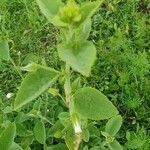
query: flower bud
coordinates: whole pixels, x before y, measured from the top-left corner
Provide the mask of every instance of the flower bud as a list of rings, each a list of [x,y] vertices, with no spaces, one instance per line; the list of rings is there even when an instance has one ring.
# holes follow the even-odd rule
[[[69,23],[78,22],[81,20],[80,8],[75,2],[71,1],[70,0],[67,4],[67,5],[60,9],[59,16],[61,20],[65,23]]]

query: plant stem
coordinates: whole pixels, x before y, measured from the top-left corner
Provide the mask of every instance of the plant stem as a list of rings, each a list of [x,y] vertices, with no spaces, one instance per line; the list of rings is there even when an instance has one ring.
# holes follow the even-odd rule
[[[71,110],[71,102],[72,98],[71,93],[71,89],[70,76],[70,65],[66,63],[66,71],[65,82],[64,86],[66,98],[66,102],[69,109],[70,112]]]
[[[74,106],[72,100],[71,88],[70,77],[70,65],[66,63],[66,71],[65,82],[64,86],[66,99],[66,102],[69,109],[69,112],[72,118],[74,112]],[[79,121],[78,120],[74,120],[72,119],[72,122],[74,126],[75,134],[74,149],[74,150],[78,150],[80,144],[82,140],[82,132]]]
[[[75,137],[76,139],[75,143],[74,144],[74,150],[78,150],[80,144],[82,140],[82,133],[76,133]]]

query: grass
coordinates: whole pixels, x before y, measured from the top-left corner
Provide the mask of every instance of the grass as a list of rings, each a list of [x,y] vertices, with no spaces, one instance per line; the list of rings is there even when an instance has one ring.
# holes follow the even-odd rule
[[[143,136],[146,142],[142,146],[138,146],[134,149],[141,149],[146,150],[150,149],[150,135],[149,131],[150,121],[150,102],[149,98],[150,94],[150,23],[150,2],[147,0],[118,0],[120,1],[112,0],[108,0],[104,2],[103,6],[93,17],[92,31],[89,39],[94,41],[98,51],[97,54],[98,57],[93,68],[92,75],[88,78],[84,78],[84,82],[81,84],[91,85],[104,92],[117,107],[124,119],[124,123],[118,136],[118,138],[123,145],[127,144],[130,150],[133,144],[140,141],[142,141]],[[0,4],[0,39],[5,38],[9,40],[11,56],[17,66],[23,66],[28,64],[29,62],[34,61],[42,64],[46,64],[59,70],[63,62],[59,60],[55,44],[59,41],[57,36],[60,32],[50,24],[47,21],[40,12],[34,0],[26,1],[28,0],[3,0]],[[8,105],[10,105],[13,98],[9,101],[6,97],[7,93],[15,93],[21,81],[20,77],[11,63],[3,62],[0,66],[0,94],[2,99],[1,106],[2,104],[1,112]],[[45,109],[41,109],[42,114],[55,124],[58,114],[63,111],[64,108],[58,100],[60,98],[55,98],[54,97],[50,104],[49,99],[53,98],[49,94],[45,94],[39,98],[38,102],[34,104],[35,108],[32,110],[36,110],[38,105],[43,105]],[[29,130],[33,130],[30,124],[34,125],[33,118],[29,122],[25,122],[24,127]],[[7,124],[6,120],[13,120],[16,114],[10,114],[3,121]],[[60,141],[57,139],[50,138],[49,144],[59,143]],[[131,139],[126,139],[126,134],[127,130],[131,135]],[[32,145],[32,149],[36,149],[38,143],[34,142]],[[32,107],[30,103],[29,107],[23,111],[28,112]],[[24,138],[18,138],[18,141],[26,142]],[[95,139],[91,139],[95,141],[95,145],[99,143]],[[51,113],[45,111],[48,107]],[[47,130],[51,125],[47,123]],[[59,84],[61,92],[61,81]],[[101,125],[101,122],[96,123]],[[24,76],[26,74],[22,72]]]

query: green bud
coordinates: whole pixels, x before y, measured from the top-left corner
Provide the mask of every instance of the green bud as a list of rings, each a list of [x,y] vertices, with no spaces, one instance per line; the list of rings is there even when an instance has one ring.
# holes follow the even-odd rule
[[[81,19],[80,7],[73,1],[69,1],[67,4],[67,5],[60,9],[59,14],[60,20],[64,22],[65,23],[69,23],[69,24],[77,22],[79,22]]]

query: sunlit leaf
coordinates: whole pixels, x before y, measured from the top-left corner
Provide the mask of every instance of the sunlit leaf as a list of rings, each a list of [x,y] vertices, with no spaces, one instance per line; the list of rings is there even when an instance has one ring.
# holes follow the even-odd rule
[[[91,19],[86,19],[85,22],[78,27],[75,33],[76,33],[76,38],[79,40],[83,41],[87,40],[87,39],[89,36],[91,30],[91,26],[92,24]]]
[[[110,142],[109,146],[111,150],[123,150],[123,149],[119,142],[117,141],[115,141],[111,143]]]
[[[74,96],[74,100],[75,110],[82,116],[89,119],[98,120],[108,119],[118,114],[118,112],[115,106],[108,100],[106,96],[99,91],[93,88],[87,87],[83,88],[82,88],[77,91]]]
[[[59,7],[63,5],[61,1],[62,0],[36,0],[38,5],[39,5],[41,11],[46,17],[50,22],[51,20],[54,16],[55,15],[56,15],[59,10]]]
[[[82,3],[81,8],[82,19],[81,22],[82,22],[88,18],[91,18],[97,10],[102,3],[104,1],[100,0],[99,2],[99,0],[95,2],[88,2]]]
[[[35,125],[34,130],[34,135],[36,139],[39,143],[44,144],[46,139],[46,135],[45,126],[43,122],[42,121],[38,121]]]
[[[90,75],[92,65],[93,65],[96,58],[96,51],[95,47],[92,42],[85,42],[83,43],[78,45],[78,42],[77,44],[77,48],[75,44],[71,49],[71,46],[66,44],[59,44],[58,47],[58,52],[61,59],[71,65],[72,68],[76,71],[77,71],[85,76],[89,76],[89,73]]]
[[[112,137],[116,135],[116,134],[119,130],[122,124],[122,117],[120,115],[116,115],[118,116],[113,117],[108,121],[106,125],[105,132],[109,133]]]
[[[11,146],[10,150],[23,150],[17,143],[13,142],[13,144]]]
[[[49,69],[48,67],[43,67],[39,65],[37,65],[37,69],[34,68],[33,71],[29,72],[28,74],[23,81],[20,87],[15,100],[14,104],[14,108],[15,110],[22,107],[24,105],[35,99],[46,90],[51,86],[53,85],[56,80],[58,76],[58,72],[53,69]]]
[[[0,149],[3,150],[10,150],[11,146],[13,143],[15,137],[16,131],[16,127],[15,123],[12,123],[1,133],[0,138]]]

